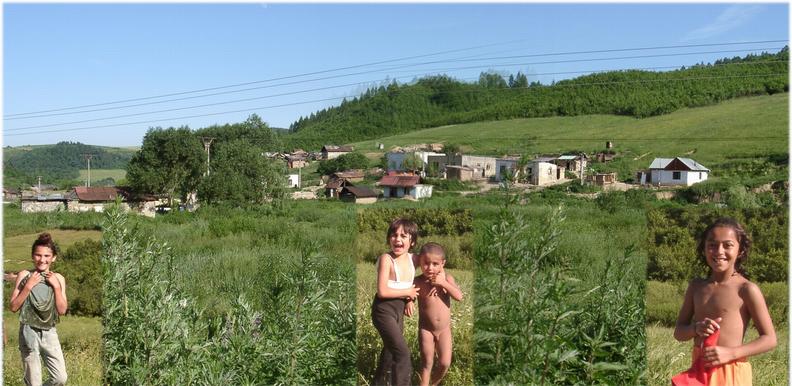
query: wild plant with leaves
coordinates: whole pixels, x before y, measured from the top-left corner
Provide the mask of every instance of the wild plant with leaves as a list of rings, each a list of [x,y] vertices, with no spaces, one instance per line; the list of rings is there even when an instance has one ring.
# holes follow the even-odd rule
[[[104,244],[106,255],[103,259],[105,312],[103,318],[105,382],[112,385],[197,384],[349,384],[354,383],[354,301],[350,298],[354,282],[345,278],[350,274],[333,267],[332,262],[318,255],[316,244],[304,243],[298,259],[269,260],[261,263],[267,266],[257,272],[267,272],[264,307],[255,309],[242,293],[236,293],[225,315],[209,316],[192,295],[182,288],[183,281],[197,278],[180,278],[177,261],[167,246],[149,237],[132,225],[127,216],[115,208],[108,211],[105,226]]]
[[[476,384],[582,384],[640,384],[645,370],[645,357],[643,323],[643,290],[629,263],[634,250],[628,248],[620,259],[610,259],[600,275],[602,283],[587,283],[577,278],[569,259],[557,251],[565,229],[565,210],[561,207],[554,208],[543,216],[529,216],[525,208],[517,205],[520,200],[516,198],[501,210],[494,222],[488,226],[477,244],[476,259],[477,271],[475,289],[476,298],[475,347],[477,359],[474,373]]]

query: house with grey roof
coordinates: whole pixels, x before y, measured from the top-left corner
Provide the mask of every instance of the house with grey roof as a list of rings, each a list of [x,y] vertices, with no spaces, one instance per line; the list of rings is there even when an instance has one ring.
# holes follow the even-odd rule
[[[655,158],[651,164],[647,173],[640,174],[641,184],[649,184],[663,186],[683,185],[688,186],[707,180],[710,170],[694,160],[687,158],[675,157],[677,158]]]

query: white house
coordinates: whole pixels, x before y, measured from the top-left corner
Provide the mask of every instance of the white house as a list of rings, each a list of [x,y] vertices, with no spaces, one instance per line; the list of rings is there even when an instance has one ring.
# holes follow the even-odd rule
[[[298,174],[288,174],[288,187],[292,188],[299,188],[300,186],[300,175]]]
[[[554,163],[534,160],[529,163],[526,171],[528,179],[532,185],[545,185],[552,184],[565,179],[565,168],[557,165]]]
[[[641,184],[651,184],[660,186],[679,185],[689,186],[699,182],[707,180],[710,170],[692,159],[677,157],[675,158],[655,158],[649,167],[649,172],[641,177]]]

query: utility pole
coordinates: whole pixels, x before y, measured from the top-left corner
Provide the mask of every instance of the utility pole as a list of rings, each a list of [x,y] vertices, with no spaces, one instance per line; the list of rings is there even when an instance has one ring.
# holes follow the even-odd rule
[[[38,193],[40,196],[41,192],[41,180],[42,176],[37,176],[38,182],[37,187],[38,185]]]
[[[85,153],[83,155],[86,160],[87,160],[88,170],[88,177],[86,183],[86,187],[90,187],[91,176],[90,169],[90,161],[92,158],[93,154]]]
[[[210,172],[210,148],[212,141],[216,138],[212,137],[200,137],[203,142],[207,156],[206,171],[205,176],[209,176]]]

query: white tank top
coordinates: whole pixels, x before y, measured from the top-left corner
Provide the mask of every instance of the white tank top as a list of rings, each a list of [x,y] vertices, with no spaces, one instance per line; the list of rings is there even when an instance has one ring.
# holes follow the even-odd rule
[[[391,255],[387,255],[391,260],[394,273],[396,280],[387,280],[387,287],[393,289],[408,289],[413,287],[413,279],[415,275],[415,267],[413,264],[413,258],[412,254],[408,254],[409,258],[411,270],[407,280],[401,280],[399,274],[395,261]]]

